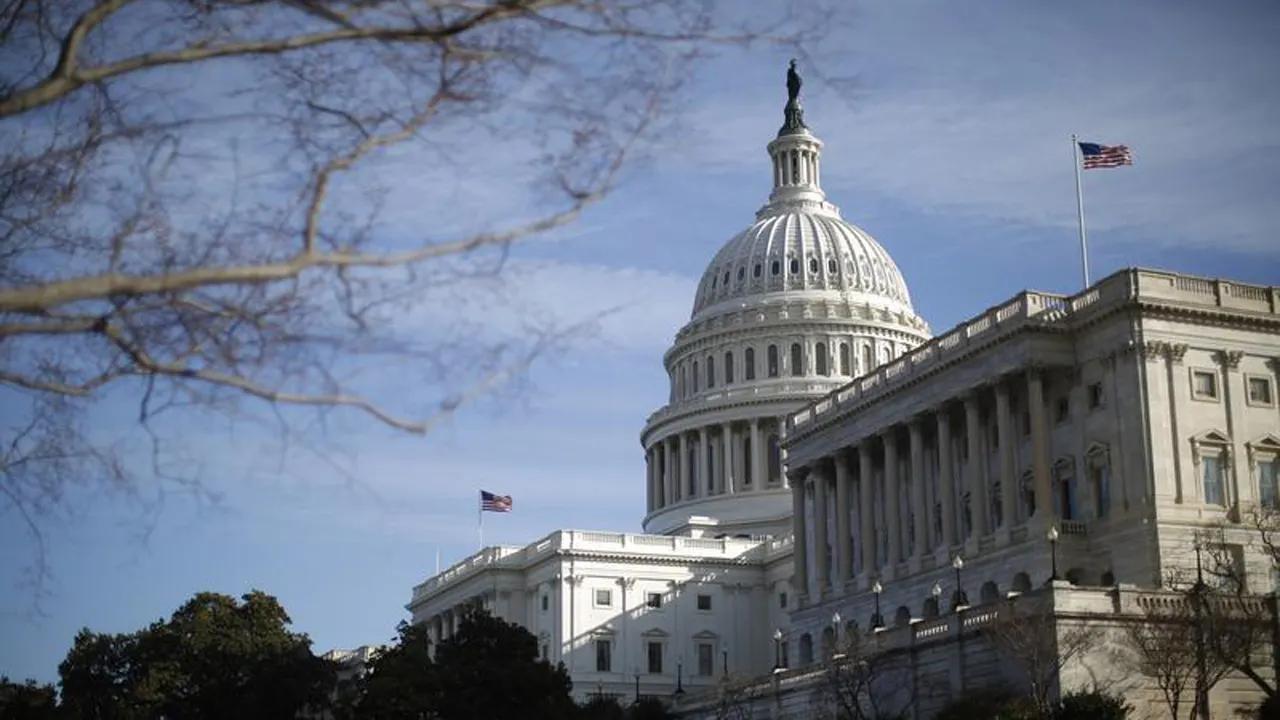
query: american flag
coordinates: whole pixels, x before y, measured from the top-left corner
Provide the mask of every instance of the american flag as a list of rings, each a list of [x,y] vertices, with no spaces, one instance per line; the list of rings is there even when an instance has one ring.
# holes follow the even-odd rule
[[[1123,145],[1111,146],[1100,145],[1095,143],[1078,142],[1083,158],[1083,169],[1118,167],[1124,165],[1132,165],[1132,157],[1128,147]]]
[[[481,510],[485,511],[505,513],[512,511],[513,503],[512,497],[508,495],[497,495],[483,490],[480,492],[481,506]]]

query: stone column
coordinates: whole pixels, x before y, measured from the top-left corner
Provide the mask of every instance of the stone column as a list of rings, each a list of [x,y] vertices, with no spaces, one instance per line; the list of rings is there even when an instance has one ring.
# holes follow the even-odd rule
[[[955,485],[951,454],[951,424],[949,412],[945,405],[937,409],[937,439],[939,463],[939,492],[941,496],[942,522],[942,536],[938,545],[940,554],[944,557],[949,556],[952,544],[957,542],[957,534],[955,530]]]
[[[827,482],[827,472],[820,462],[813,467],[810,476],[814,489],[814,549],[816,588],[816,595],[819,599],[827,594],[829,586],[829,564]]]
[[[1017,443],[1010,406],[1009,388],[1004,381],[1000,379],[995,386],[999,464],[999,474],[1001,485],[1001,502],[1003,519],[1002,534],[1007,542],[1008,532],[1017,521],[1017,485],[1019,481],[1016,471],[1015,447]]]
[[[750,421],[750,429],[751,472],[753,488],[756,492],[763,491],[767,484],[767,456],[762,450],[763,443],[760,430],[760,422],[758,418]]]
[[[909,439],[910,467],[914,521],[913,525],[914,537],[913,567],[918,568],[919,559],[923,557],[927,551],[928,545],[929,514],[925,491],[923,438],[921,425],[919,419],[913,419],[908,423]]]
[[[884,478],[885,508],[887,532],[887,564],[892,574],[901,558],[901,517],[902,511],[898,467],[898,457],[896,429],[891,427],[881,435],[884,449]]]
[[[987,482],[982,472],[982,459],[979,406],[976,391],[965,395],[964,404],[968,461],[965,466],[969,488],[973,527],[972,537],[975,547],[970,551],[971,555],[975,553],[978,540],[989,532],[988,521],[988,503]]]
[[[1226,432],[1232,443],[1224,464],[1229,470],[1224,486],[1227,493],[1227,505],[1230,517],[1239,521],[1241,501],[1252,502],[1257,501],[1257,491],[1252,485],[1246,451],[1240,435],[1244,425],[1243,408],[1247,391],[1239,366],[1243,355],[1242,351],[1216,351],[1213,356],[1221,368],[1221,391],[1226,417]]]
[[[726,422],[722,424],[722,441],[721,445],[722,455],[722,471],[721,494],[732,494],[735,490],[733,484],[733,471],[732,460],[733,456],[732,447],[732,432],[731,423]]]
[[[712,495],[713,481],[711,477],[708,459],[710,453],[709,449],[710,447],[707,427],[699,427],[698,464],[699,470],[698,474],[699,490],[699,495]]]
[[[665,464],[665,493],[664,495],[666,504],[673,504],[676,500],[677,471],[676,452],[673,438],[669,437],[664,440]]]
[[[866,439],[858,446],[859,466],[859,524],[863,566],[862,567],[866,587],[871,585],[871,578],[877,575],[875,530],[873,518],[873,486],[872,439]]]
[[[787,476],[792,489],[793,501],[793,590],[797,596],[797,603],[801,605],[808,592],[807,553],[807,521],[805,513],[805,486],[803,470],[794,470]]]
[[[835,573],[834,579],[836,594],[842,594],[851,576],[852,552],[852,541],[850,525],[850,514],[851,506],[850,490],[851,476],[847,455],[843,452],[838,451],[834,458],[836,485],[836,500],[835,504],[836,518]]]
[[[1035,497],[1035,517],[1038,523],[1046,526],[1052,521],[1051,517],[1053,510],[1047,422],[1043,391],[1043,382],[1040,369],[1035,368],[1027,370],[1027,401],[1030,423],[1033,482]]]
[[[680,433],[680,462],[676,465],[680,470],[680,482],[677,483],[676,492],[676,497],[679,498],[687,496],[691,497],[695,495],[689,490],[689,443],[686,438],[684,433]]]

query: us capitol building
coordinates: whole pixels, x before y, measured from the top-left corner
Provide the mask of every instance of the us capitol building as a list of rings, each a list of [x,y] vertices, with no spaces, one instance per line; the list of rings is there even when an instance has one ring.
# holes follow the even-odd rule
[[[1055,622],[1114,626],[1160,599],[1169,573],[1190,567],[1196,530],[1220,525],[1253,593],[1273,591],[1273,568],[1242,520],[1251,508],[1277,503],[1280,421],[1276,399],[1280,352],[1280,289],[1143,269],[1121,270],[1073,296],[1025,291],[936,336],[914,310],[906,282],[884,246],[842,216],[821,190],[823,143],[805,123],[793,67],[783,127],[767,146],[773,190],[751,225],[719,248],[698,284],[691,315],[662,359],[670,380],[668,402],[649,416],[640,438],[646,458],[644,532],[557,530],[523,547],[489,546],[413,588],[408,610],[437,640],[450,637],[467,607],[477,605],[532,632],[545,659],[566,666],[577,696],[662,696],[689,717],[715,717],[717,689],[725,678],[759,678],[755,717],[812,717],[820,701],[820,667],[845,637],[872,635],[880,650],[909,657],[909,679],[895,683],[911,716],[924,717],[970,689],[1020,679],[981,637],[984,625],[1013,603],[1040,603]],[[1118,678],[1129,702],[1161,711],[1155,683],[1115,667],[1115,653],[1098,647],[1063,662],[1052,682],[1063,691]],[[1249,681],[1230,675],[1212,689],[1214,715],[1259,702]]]

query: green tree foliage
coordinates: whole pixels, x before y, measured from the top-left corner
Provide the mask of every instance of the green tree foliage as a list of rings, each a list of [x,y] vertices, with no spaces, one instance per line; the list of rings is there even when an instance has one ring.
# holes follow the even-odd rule
[[[52,720],[58,717],[55,690],[51,685],[39,685],[33,680],[28,680],[24,683],[11,682],[8,677],[0,676],[0,720]]]
[[[353,716],[361,720],[397,720],[408,717],[429,720],[469,720],[473,718],[521,718],[525,720],[561,720],[576,716],[579,710],[570,697],[571,682],[563,666],[553,666],[537,657],[537,639],[525,629],[479,611],[471,611],[463,618],[455,635],[436,646],[434,662],[427,653],[429,645],[423,629],[402,625],[398,644],[379,654],[362,683],[364,692],[355,705]]]
[[[127,720],[164,717],[173,720],[197,720],[229,718],[291,718],[308,709],[319,709],[327,703],[334,679],[332,665],[312,655],[308,636],[289,631],[290,618],[274,597],[254,590],[240,600],[216,593],[198,593],[168,619],[131,634],[111,635],[82,630],[59,668],[62,684],[63,705],[68,717],[89,720]]]

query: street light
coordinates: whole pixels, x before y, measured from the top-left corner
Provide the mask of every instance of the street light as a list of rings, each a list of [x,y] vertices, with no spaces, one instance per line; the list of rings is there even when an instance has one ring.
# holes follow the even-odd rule
[[[968,606],[967,598],[963,590],[961,580],[961,571],[964,566],[964,558],[958,553],[953,558],[952,565],[955,571],[956,579],[956,586],[954,610],[958,611]]]
[[[1059,580],[1058,575],[1056,552],[1056,546],[1059,536],[1059,532],[1056,526],[1051,525],[1046,535],[1047,539],[1051,546],[1051,582]]]
[[[935,604],[934,606],[935,616],[940,607],[940,596],[942,595],[943,591],[940,581],[936,581],[930,591]]]
[[[725,645],[722,650],[723,668],[723,674],[727,679],[728,673],[728,647],[729,646]]]
[[[677,662],[677,686],[674,692],[675,696],[682,696],[685,692],[682,685],[682,659]]]
[[[640,674],[638,666],[634,668],[635,680],[635,703],[639,704],[640,698]]]
[[[775,660],[774,671],[776,672],[782,670],[781,645],[783,634],[781,629],[775,629],[773,636],[775,647]]]
[[[875,601],[875,611],[872,620],[873,631],[884,627],[881,613],[880,596],[883,591],[883,587],[877,578],[871,589],[874,595]]]
[[[834,645],[832,655],[832,660],[838,660],[842,659],[846,656],[840,652],[841,640],[841,629],[840,627],[842,618],[838,610],[833,613],[831,620],[833,628],[833,635]]]

